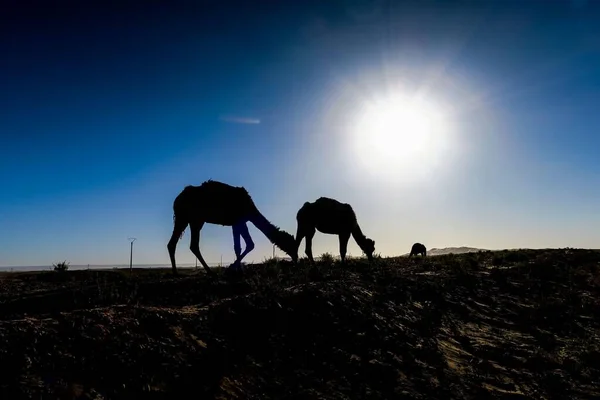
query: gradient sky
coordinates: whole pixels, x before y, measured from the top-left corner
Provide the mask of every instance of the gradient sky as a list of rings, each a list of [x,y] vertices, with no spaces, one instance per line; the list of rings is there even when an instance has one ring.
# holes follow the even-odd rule
[[[198,185],[210,178],[247,188],[265,217],[293,234],[296,229],[295,213],[304,203],[325,195],[353,205],[364,233],[376,240],[377,251],[386,256],[407,253],[415,240],[432,247],[469,246],[493,249],[524,247],[600,247],[600,3],[589,1],[307,1],[218,1],[182,2],[45,2],[43,6],[21,1],[3,3],[0,26],[0,266],[45,265],[66,259],[73,264],[125,264],[129,258],[128,236],[135,236],[134,263],[168,263],[166,245],[172,230],[172,201],[186,184]],[[448,115],[447,151],[423,159],[401,162],[394,168],[367,168],[356,160],[350,131],[364,102],[397,91],[429,97]],[[201,249],[208,262],[233,261],[231,228],[209,224],[202,230]],[[261,261],[272,253],[269,241],[250,223],[257,246],[245,261]],[[312,251],[339,254],[336,236],[316,234]],[[176,252],[178,263],[193,263],[187,230]],[[351,240],[349,253],[360,256],[359,247]]]

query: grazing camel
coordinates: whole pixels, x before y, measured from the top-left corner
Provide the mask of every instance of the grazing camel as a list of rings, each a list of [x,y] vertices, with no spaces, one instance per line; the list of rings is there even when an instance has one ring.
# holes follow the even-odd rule
[[[369,260],[373,260],[373,255],[375,248],[375,244],[374,240],[367,238],[362,232],[357,221],[356,215],[350,205],[330,198],[322,197],[311,203],[306,201],[296,215],[297,222],[296,245],[298,249],[303,238],[306,238],[305,246],[306,246],[305,252],[311,263],[314,262],[312,252],[312,240],[317,230],[326,234],[335,234],[339,236],[341,261],[345,261],[347,246],[351,234],[359,246],[366,255]]]
[[[239,267],[242,259],[254,248],[254,243],[248,231],[247,222],[251,222],[274,244],[291,257],[293,261],[297,262],[297,247],[293,236],[270,223],[259,211],[245,188],[231,186],[217,181],[209,180],[198,186],[186,186],[176,198],[173,205],[174,214],[173,218],[174,228],[167,246],[171,262],[173,274],[177,274],[175,256],[175,252],[178,240],[182,237],[184,231],[189,223],[191,234],[190,249],[200,262],[208,273],[212,272],[199,251],[200,231],[205,223],[216,224],[232,227],[236,260],[230,267]],[[246,246],[245,251],[241,252],[240,236],[244,239]]]
[[[423,244],[419,243],[414,243],[411,249],[411,251],[409,255],[409,257],[416,255],[414,256],[421,254],[424,258],[426,255],[426,248]]]

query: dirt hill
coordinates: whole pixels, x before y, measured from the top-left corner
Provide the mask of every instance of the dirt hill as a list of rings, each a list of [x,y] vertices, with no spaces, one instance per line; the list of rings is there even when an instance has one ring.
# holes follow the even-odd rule
[[[461,247],[434,248],[427,249],[427,255],[432,256],[451,254],[461,254],[475,252],[481,252],[479,251],[485,252],[490,250],[468,247],[463,246]],[[411,253],[407,253],[403,256],[407,256]]]
[[[273,399],[292,398],[349,399],[362,398],[454,399],[489,398],[588,398],[600,396],[598,360],[600,356],[599,252],[583,250],[523,251],[447,255],[423,259],[383,259],[370,263],[354,260],[348,265],[328,264],[290,266],[289,262],[250,266],[241,277],[219,272],[215,280],[189,270],[176,279],[164,270],[106,271],[7,273],[0,275],[0,363],[3,367],[0,398],[203,398]]]
[[[468,247],[461,246],[463,247],[453,247],[443,248],[437,249],[439,248],[433,248],[428,251],[428,255],[434,255],[455,254],[461,254],[474,252],[485,251],[489,251],[485,249],[474,248]]]

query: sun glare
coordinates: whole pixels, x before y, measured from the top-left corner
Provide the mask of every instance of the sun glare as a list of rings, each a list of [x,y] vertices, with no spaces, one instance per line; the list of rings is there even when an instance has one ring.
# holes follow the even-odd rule
[[[396,96],[390,98],[365,104],[359,114],[354,133],[355,138],[354,145],[356,154],[362,166],[375,174],[384,174],[388,173],[395,177],[399,177],[405,173],[413,174],[416,168],[422,172],[435,165],[441,156],[441,151],[446,143],[446,127],[445,120],[439,109],[430,102]]]

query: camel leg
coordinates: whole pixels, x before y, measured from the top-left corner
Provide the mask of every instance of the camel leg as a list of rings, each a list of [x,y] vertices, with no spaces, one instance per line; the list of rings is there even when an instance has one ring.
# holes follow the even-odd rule
[[[349,231],[348,233],[341,233],[337,236],[339,236],[340,254],[342,263],[345,262],[345,259],[347,251],[347,246],[351,235]]]
[[[236,258],[235,261],[228,267],[230,268],[239,266],[239,261],[241,253],[241,235],[240,231],[239,226],[233,224],[232,229],[234,245],[234,250]]]
[[[236,261],[231,266],[239,266],[243,258],[255,248],[255,245],[249,233],[248,228],[245,222],[233,226],[234,236],[234,247],[236,246],[238,247],[233,249],[236,253]],[[246,246],[244,252],[240,254],[241,247],[239,238],[240,236],[243,238]],[[235,242],[237,235],[237,245]]]
[[[255,248],[255,244],[252,239],[249,233],[246,223],[244,223],[240,225],[240,233],[242,237],[244,240],[246,247],[244,251],[240,256],[239,258],[239,262],[248,254]]]
[[[232,229],[234,244],[234,250],[236,258],[236,262],[240,257],[241,251],[241,234],[238,226],[234,225],[233,227],[232,225]]]
[[[208,265],[203,258],[200,252],[199,246],[200,236],[200,231],[204,224],[204,222],[199,223],[190,223],[191,238],[190,241],[190,250],[196,257],[200,262],[205,269],[209,274],[212,273]]]
[[[177,273],[175,255],[177,244],[183,232],[188,224],[187,222],[183,223],[179,223],[176,221],[171,237],[167,245],[168,250],[172,267],[172,272],[176,275]]]
[[[312,230],[305,232],[305,252],[308,258],[311,263],[315,263],[314,262],[312,251],[312,240],[315,234],[316,230],[313,228]]]
[[[296,245],[296,250],[298,250],[303,239],[306,236],[305,233],[306,230],[304,226],[299,223],[298,223],[295,241]]]

